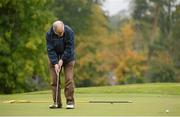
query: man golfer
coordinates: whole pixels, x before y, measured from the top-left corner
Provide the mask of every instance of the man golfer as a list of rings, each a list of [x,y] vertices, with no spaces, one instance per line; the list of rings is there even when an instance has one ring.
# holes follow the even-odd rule
[[[59,21],[55,21],[52,26],[46,34],[46,42],[47,50],[49,61],[49,68],[51,76],[52,95],[54,103],[48,107],[52,109],[57,108],[62,108],[61,93],[60,91],[61,87],[60,79],[58,79],[59,73],[60,73],[62,68],[64,68],[65,80],[65,86],[64,91],[66,99],[67,109],[74,109],[74,89],[73,70],[75,62],[74,40],[74,33],[72,29],[68,26],[66,24],[65,26],[63,22],[58,20]]]

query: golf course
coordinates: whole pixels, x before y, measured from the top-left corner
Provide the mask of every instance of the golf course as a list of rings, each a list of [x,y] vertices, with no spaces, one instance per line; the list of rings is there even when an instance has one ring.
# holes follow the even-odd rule
[[[107,116],[119,116],[123,117],[134,116],[156,116],[180,117],[180,19],[180,0],[0,0],[0,83],[0,117],[5,116],[62,116],[98,116],[102,117]]]
[[[51,90],[43,91],[26,93],[6,95],[0,95],[0,116],[59,116],[134,116],[132,115],[139,116],[176,116],[180,115],[180,83],[154,83],[156,84],[150,83],[152,84],[138,84],[126,85],[112,86],[80,88],[76,88],[75,93],[76,104],[76,108],[71,110],[65,108],[66,106],[65,102],[65,98],[63,94],[63,88],[62,90],[63,108],[59,109],[49,109],[48,106],[51,102]],[[90,101],[110,101],[111,103],[90,103]],[[112,103],[115,101],[122,101],[122,103]]]

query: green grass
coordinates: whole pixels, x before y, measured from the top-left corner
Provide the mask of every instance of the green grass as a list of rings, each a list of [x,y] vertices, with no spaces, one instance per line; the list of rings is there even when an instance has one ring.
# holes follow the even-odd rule
[[[49,103],[15,103],[11,104],[7,103],[2,103],[3,101],[8,100],[19,100],[23,99],[27,100],[36,101],[40,100],[43,101],[51,101],[51,91],[45,91],[25,93],[21,94],[5,95],[0,95],[0,116],[9,115],[18,115],[16,116],[25,115],[32,115],[39,116],[48,115],[52,116],[54,115],[59,116],[63,115],[76,116],[104,116],[102,115],[111,116],[120,116],[124,115],[129,116],[133,115],[142,116],[169,116],[180,115],[180,83],[165,83],[161,84],[160,83],[156,84],[137,84],[133,85],[115,86],[98,87],[84,88],[76,88],[75,94],[76,104],[76,109],[72,110],[65,110],[65,99],[62,93],[63,104],[63,108],[61,109],[52,110],[48,108]],[[123,100],[133,101],[133,103],[107,104],[96,104],[88,103],[88,101],[96,101],[99,100],[110,100],[114,101]],[[167,108],[170,112],[168,113],[164,112]]]
[[[114,87],[110,86],[102,87],[84,88],[78,88],[76,92],[81,94],[84,93],[86,94],[87,92],[90,93],[94,94],[105,93],[126,93],[130,94],[128,93],[149,94],[161,94],[176,95],[180,95],[180,84],[176,83],[156,83],[152,84],[138,84],[128,85],[112,86]]]

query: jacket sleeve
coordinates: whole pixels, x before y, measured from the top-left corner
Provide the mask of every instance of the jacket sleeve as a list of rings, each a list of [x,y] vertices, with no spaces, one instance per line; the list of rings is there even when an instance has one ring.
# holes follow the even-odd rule
[[[54,49],[52,41],[51,42],[47,33],[46,35],[46,43],[47,51],[50,62],[54,65],[58,63],[58,60],[57,55]]]
[[[69,31],[65,41],[65,48],[64,52],[61,57],[61,59],[64,60],[62,61],[67,60],[71,57],[74,50],[74,32],[73,31]]]

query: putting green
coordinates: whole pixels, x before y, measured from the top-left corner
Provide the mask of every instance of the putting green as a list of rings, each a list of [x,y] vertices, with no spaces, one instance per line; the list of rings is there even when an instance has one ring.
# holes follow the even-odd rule
[[[133,115],[140,116],[172,116],[176,115],[176,116],[180,115],[180,84],[176,83],[168,83],[164,84],[148,84],[132,85],[120,86],[104,87],[82,88],[77,88],[75,96],[76,102],[76,109],[70,110],[65,109],[65,105],[64,101],[65,101],[64,95],[62,95],[63,101],[63,109],[55,109],[53,110],[48,108],[49,103],[51,100],[51,92],[49,91],[34,92],[28,93],[8,95],[0,95],[0,116],[9,115],[9,116],[13,115],[20,116],[20,115],[27,116],[55,116],[53,115],[59,116],[63,115],[76,116],[120,116],[124,115],[129,116]],[[100,101],[132,101],[132,103],[117,103],[113,104],[105,103],[89,103],[89,101]],[[43,102],[29,103],[2,103],[8,100],[20,100],[39,101]]]

